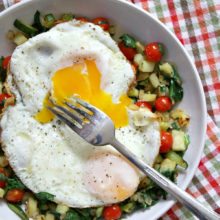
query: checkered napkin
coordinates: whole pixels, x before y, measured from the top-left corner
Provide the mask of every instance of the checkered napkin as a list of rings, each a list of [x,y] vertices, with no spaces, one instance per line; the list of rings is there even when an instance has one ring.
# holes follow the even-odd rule
[[[180,41],[184,46],[194,61],[200,76],[206,96],[207,108],[208,113],[206,139],[204,151],[198,168],[194,177],[187,191],[191,194],[207,207],[211,207],[220,214],[220,127],[220,100],[220,0],[133,0],[132,3],[148,11],[153,15],[161,20],[170,30],[174,32]],[[178,219],[182,220],[189,219],[196,219],[193,215],[178,203],[177,203],[161,218],[164,220],[173,220]],[[3,0],[6,7],[15,2],[20,1],[21,0]],[[2,0],[0,0],[0,11],[3,7]]]

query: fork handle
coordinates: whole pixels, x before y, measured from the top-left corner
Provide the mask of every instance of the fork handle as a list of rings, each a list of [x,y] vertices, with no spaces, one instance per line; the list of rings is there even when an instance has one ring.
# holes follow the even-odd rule
[[[185,206],[199,218],[199,219],[204,220],[220,220],[220,215],[219,215],[213,211],[208,209],[200,203],[194,198],[192,196],[181,189],[175,184],[148,165],[141,160],[126,147],[117,140],[113,139],[110,144],[116,149],[131,162],[150,178],[159,186],[167,192],[169,193],[177,200]]]

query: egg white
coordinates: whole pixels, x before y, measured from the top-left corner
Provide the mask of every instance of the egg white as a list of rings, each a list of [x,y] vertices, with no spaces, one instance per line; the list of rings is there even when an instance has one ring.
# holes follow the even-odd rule
[[[72,207],[89,207],[109,204],[116,201],[101,199],[89,191],[84,182],[85,174],[85,166],[88,160],[94,153],[106,151],[118,154],[111,146],[95,147],[89,144],[72,131],[65,125],[56,120],[46,124],[41,124],[34,119],[33,115],[42,108],[42,104],[46,95],[51,88],[51,78],[56,71],[84,59],[93,59],[102,75],[101,82],[102,89],[111,94],[115,103],[117,102],[122,94],[126,93],[135,76],[130,65],[119,50],[117,45],[111,38],[109,34],[105,32],[99,27],[90,23],[83,23],[76,21],[73,21],[58,25],[47,32],[32,38],[22,45],[17,47],[12,56],[11,63],[11,76],[8,80],[10,87],[17,97],[16,105],[7,109],[4,114],[1,120],[1,124],[2,132],[1,137],[5,152],[9,160],[11,165],[22,182],[35,193],[45,191],[55,195],[55,201],[59,203],[63,203]],[[138,129],[132,122],[130,116],[130,123],[125,127],[116,130],[116,138],[147,163],[152,165],[155,158],[158,153],[160,144],[160,134],[158,122],[155,120],[147,126]],[[135,171],[138,179],[135,183],[136,187],[139,181],[142,176],[141,172]],[[122,175],[130,181],[127,170],[123,170]],[[134,169],[131,164],[129,169]],[[117,167],[120,169],[120,162]]]

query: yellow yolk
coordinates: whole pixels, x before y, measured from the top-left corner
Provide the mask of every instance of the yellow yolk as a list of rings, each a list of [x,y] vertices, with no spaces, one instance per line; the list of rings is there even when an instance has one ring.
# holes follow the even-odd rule
[[[74,96],[76,96],[86,101],[95,106],[107,114],[113,121],[116,128],[128,125],[128,116],[126,108],[132,101],[125,95],[121,95],[119,103],[113,103],[112,96],[101,89],[101,75],[94,61],[90,60],[86,60],[85,63],[75,64],[74,65],[57,71],[54,75],[52,79],[52,97],[58,104],[62,105],[64,101]],[[46,107],[52,104],[49,104],[49,97],[47,96],[44,101],[43,105],[44,105],[43,109],[35,115],[35,119],[42,123],[46,123],[52,120],[54,116]]]

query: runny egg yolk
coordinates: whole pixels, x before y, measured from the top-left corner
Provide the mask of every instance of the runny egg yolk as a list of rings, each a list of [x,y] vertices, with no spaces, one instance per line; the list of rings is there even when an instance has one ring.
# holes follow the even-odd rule
[[[101,89],[101,75],[97,67],[95,62],[91,60],[87,60],[83,63],[74,64],[74,65],[57,71],[52,78],[52,97],[58,104],[63,105],[64,101],[74,96],[76,96],[86,101],[95,106],[107,114],[112,120],[116,128],[126,126],[128,123],[128,114],[126,108],[131,102],[129,98],[126,94],[122,95],[118,103],[114,103],[112,100],[112,96]],[[47,108],[48,104],[50,106],[49,96],[47,94],[43,104],[44,108],[35,115],[35,119],[42,123],[46,123],[52,120],[54,116]]]

